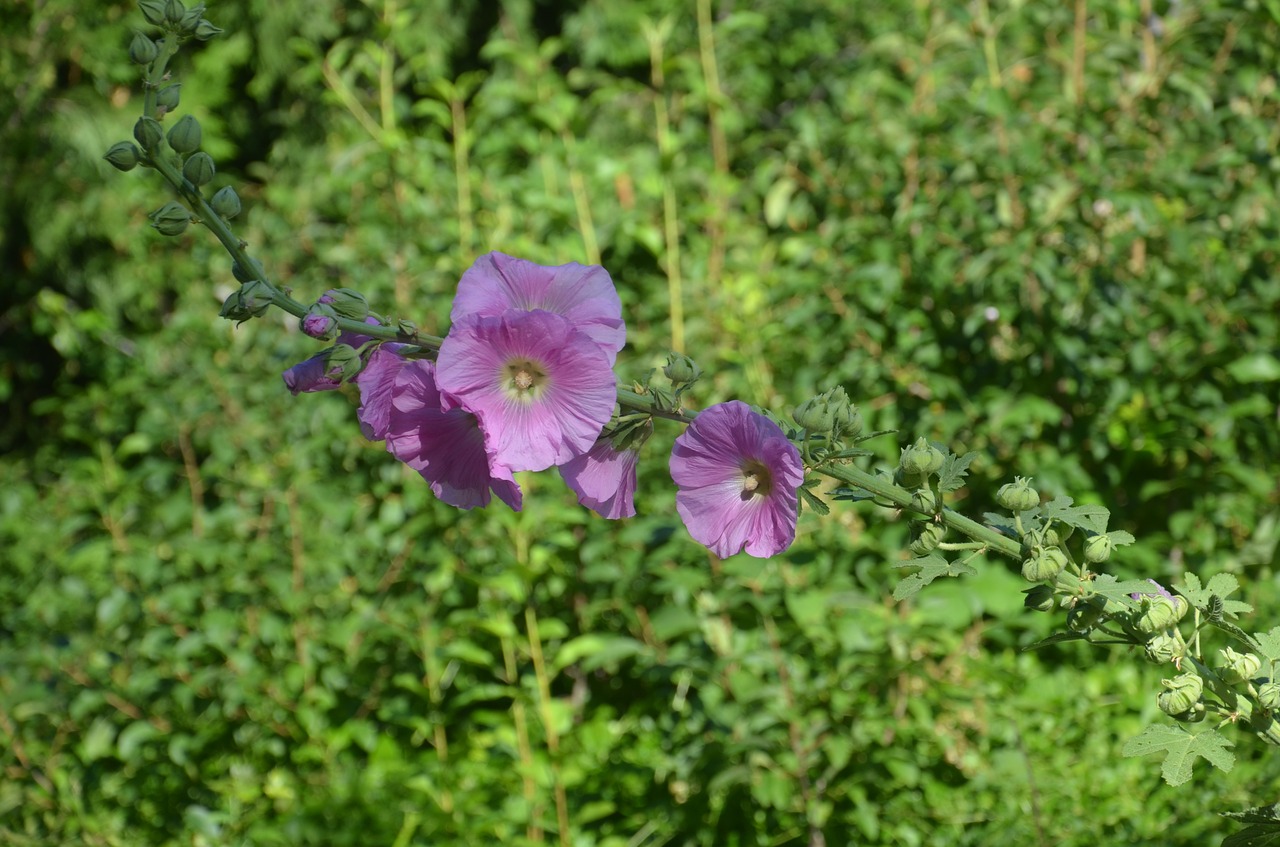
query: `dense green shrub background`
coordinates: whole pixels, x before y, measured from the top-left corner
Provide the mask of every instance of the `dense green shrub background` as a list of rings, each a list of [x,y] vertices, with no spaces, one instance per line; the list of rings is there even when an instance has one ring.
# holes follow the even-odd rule
[[[0,844],[391,845],[1202,844],[1231,830],[1214,812],[1269,801],[1280,767],[1242,738],[1238,769],[1169,790],[1153,761],[1120,759],[1120,744],[1153,720],[1161,670],[1128,655],[1076,647],[1019,653],[1061,621],[1022,612],[1019,579],[1002,561],[901,605],[889,599],[905,526],[865,505],[802,520],[797,544],[776,560],[711,561],[675,519],[665,456],[675,432],[660,429],[645,456],[637,520],[611,525],[582,511],[553,474],[525,478],[525,512],[456,513],[357,431],[346,396],[289,397],[277,373],[315,348],[278,314],[236,329],[216,317],[233,284],[226,258],[204,232],[164,240],[145,225],[166,194],[154,174],[113,172],[100,155],[129,132],[141,102],[124,47],[140,18],[127,2],[19,1],[0,8],[0,524]],[[1280,7],[1275,2],[857,3],[840,0],[485,2],[478,0],[217,0],[208,15],[229,34],[181,56],[182,110],[198,116],[221,174],[247,201],[239,234],[304,301],[339,283],[361,289],[388,311],[442,333],[455,280],[479,253],[495,248],[544,262],[601,261],[615,275],[631,332],[619,373],[633,380],[681,344],[710,372],[693,403],[743,398],[782,410],[836,381],[861,403],[870,424],[981,453],[960,509],[977,515],[1012,473],[1032,474],[1044,492],[1105,504],[1141,544],[1116,556],[1122,576],[1239,573],[1266,626],[1280,622],[1275,546],[1280,535],[1280,211]]]

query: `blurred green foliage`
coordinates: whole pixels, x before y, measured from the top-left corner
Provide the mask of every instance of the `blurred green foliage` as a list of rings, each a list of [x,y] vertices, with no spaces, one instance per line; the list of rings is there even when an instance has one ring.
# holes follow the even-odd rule
[[[356,429],[349,397],[288,397],[277,372],[315,349],[279,314],[236,329],[216,317],[233,284],[225,255],[201,232],[164,240],[144,218],[167,198],[154,174],[117,174],[100,156],[128,133],[142,105],[125,48],[141,18],[128,2],[21,1],[0,7],[0,350],[0,763],[0,844],[600,844],[1199,844],[1231,830],[1212,812],[1251,805],[1280,772],[1243,738],[1232,775],[1206,771],[1181,792],[1162,785],[1153,762],[1119,758],[1121,744],[1154,720],[1160,670],[1126,656],[1068,647],[1019,654],[1053,624],[1021,611],[1020,578],[1001,561],[901,605],[888,598],[907,528],[887,515],[841,505],[826,521],[805,517],[797,544],[779,559],[712,562],[678,525],[665,464],[672,431],[649,443],[634,520],[612,525],[583,512],[554,475],[527,476],[525,512],[455,513]],[[1238,573],[1262,614],[1280,609],[1275,557],[1280,528],[1280,279],[1277,275],[1280,9],[1275,3],[851,3],[840,0],[492,2],[218,0],[208,16],[228,34],[180,55],[181,113],[197,115],[220,174],[246,201],[238,232],[302,300],[344,284],[432,332],[444,332],[452,286],[478,253],[494,248],[542,262],[601,261],[618,281],[631,335],[620,375],[633,380],[680,344],[708,370],[694,403],[739,397],[783,410],[836,381],[845,385],[873,426],[980,452],[961,510],[977,516],[1013,472],[1034,475],[1041,491],[1105,505],[1140,542],[1115,557],[1124,575],[1172,578],[1183,571]]]

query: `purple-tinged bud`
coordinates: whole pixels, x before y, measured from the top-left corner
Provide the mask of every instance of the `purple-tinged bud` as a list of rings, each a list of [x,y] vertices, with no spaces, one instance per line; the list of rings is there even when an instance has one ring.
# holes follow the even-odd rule
[[[1219,651],[1220,657],[1218,672],[1223,681],[1229,685],[1234,685],[1251,680],[1260,672],[1262,661],[1255,653],[1239,653],[1228,647]]]
[[[203,186],[210,182],[216,173],[216,169],[213,161],[209,154],[202,152],[198,152],[191,155],[183,165],[183,175],[194,185],[198,187]]]
[[[1023,591],[1025,595],[1024,608],[1044,612],[1049,612],[1054,608],[1055,600],[1054,590],[1049,585],[1039,584]]]
[[[133,133],[135,138],[143,150],[150,152],[155,150],[164,136],[163,128],[157,120],[144,116],[139,118],[134,127]]]
[[[121,171],[127,172],[133,169],[139,164],[141,157],[139,149],[131,142],[123,141],[115,144],[108,150],[104,157],[111,165]]]
[[[217,191],[211,199],[210,204],[214,211],[225,220],[230,220],[238,215],[241,211],[241,201],[234,189],[230,186],[225,186]]]
[[[129,56],[132,62],[139,65],[147,65],[154,61],[159,55],[159,49],[154,41],[146,35],[136,32],[133,36],[128,49]]]
[[[358,321],[364,320],[369,314],[369,306],[364,296],[355,290],[347,288],[330,289],[318,299],[318,303],[330,306],[336,315]]]
[[[214,25],[207,20],[201,19],[194,29],[194,37],[198,40],[203,41],[207,41],[223,32],[224,30]]]
[[[331,340],[338,335],[338,326],[335,317],[320,310],[327,308],[323,306],[313,306],[311,311],[301,319],[300,324],[303,333],[311,337],[321,340]]]
[[[998,504],[1007,509],[1014,512],[1026,511],[1037,507],[1040,503],[1039,493],[1031,487],[1029,478],[1016,477],[1014,483],[1005,484],[998,490],[995,498]]]
[[[175,110],[178,106],[180,102],[180,92],[182,85],[181,83],[175,83],[166,86],[160,89],[156,93],[156,106],[168,112]]]
[[[906,475],[927,476],[940,470],[944,461],[944,455],[940,450],[932,445],[925,438],[921,437],[912,445],[902,449],[899,466]]]
[[[181,154],[191,153],[199,149],[202,139],[202,132],[198,121],[192,115],[184,115],[168,132],[168,139],[170,147],[175,151]]]
[[[170,236],[181,235],[187,228],[191,221],[191,213],[177,201],[170,201],[159,209],[151,213],[150,217],[153,227],[163,235]]]
[[[1084,550],[1084,557],[1089,563],[1098,564],[1108,560],[1114,547],[1114,543],[1108,535],[1094,535],[1085,541]]]
[[[1060,548],[1038,546],[1033,548],[1029,557],[1023,561],[1021,571],[1024,578],[1031,582],[1045,582],[1054,579],[1065,567],[1067,563],[1067,557]]]
[[[915,523],[913,527],[913,539],[910,543],[909,549],[915,556],[922,556],[936,549],[945,537],[948,529],[944,524],[931,521]]]
[[[331,374],[336,374],[342,382],[346,382],[358,375],[363,365],[363,362],[357,350],[349,345],[343,344],[336,344],[329,352],[326,360],[327,372]]]
[[[1178,716],[1188,712],[1199,702],[1203,691],[1203,680],[1197,674],[1189,672],[1180,674],[1172,679],[1161,680],[1161,685],[1165,689],[1158,694],[1158,705],[1161,711],[1170,716]]]
[[[149,23],[156,26],[163,26],[165,23],[165,18],[164,9],[165,5],[164,0],[139,0],[138,5],[142,13]]]

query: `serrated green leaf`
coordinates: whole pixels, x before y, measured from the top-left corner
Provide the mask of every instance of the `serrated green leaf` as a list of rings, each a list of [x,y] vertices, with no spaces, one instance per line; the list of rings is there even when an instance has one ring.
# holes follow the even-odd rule
[[[1121,546],[1133,544],[1136,540],[1132,534],[1123,530],[1118,530],[1105,533],[1114,546]]]
[[[830,509],[825,502],[807,488],[802,487],[798,489],[801,501],[807,504],[816,513],[821,516],[825,516],[830,513]]]
[[[1137,593],[1141,594],[1151,590],[1153,586],[1146,580],[1129,580],[1119,581],[1113,576],[1109,574],[1098,574],[1090,583],[1088,587],[1090,593],[1119,603],[1129,608],[1136,608],[1138,603],[1132,599],[1130,595]]]
[[[1175,583],[1173,588],[1187,600],[1191,606],[1203,612],[1207,610],[1214,596],[1222,600],[1222,616],[1236,618],[1239,614],[1252,612],[1252,606],[1246,603],[1225,599],[1239,589],[1239,583],[1235,576],[1225,573],[1218,573],[1202,586],[1198,577],[1194,574],[1188,573],[1181,584]]]
[[[1255,634],[1252,639],[1258,653],[1266,659],[1273,661],[1280,661],[1280,625],[1265,633]]]
[[[947,452],[943,466],[939,474],[938,487],[941,492],[947,492],[957,490],[963,486],[969,465],[977,458],[978,454],[974,452],[969,452],[959,457]]]
[[[1050,502],[1041,506],[1038,513],[1043,522],[1055,521],[1100,534],[1105,534],[1110,513],[1105,507],[1094,505],[1075,506],[1071,497],[1061,495]]]
[[[1277,847],[1280,843],[1280,824],[1269,823],[1253,825],[1238,833],[1234,833],[1223,840],[1222,847]]]
[[[900,568],[920,568],[916,572],[904,578],[895,586],[894,599],[900,601],[912,596],[939,577],[947,576],[952,577],[975,574],[976,570],[969,565],[957,562],[949,562],[937,552],[896,565]]]
[[[1162,767],[1162,776],[1169,785],[1176,786],[1186,782],[1191,778],[1195,759],[1202,758],[1225,772],[1229,772],[1234,766],[1235,758],[1228,748],[1233,746],[1232,742],[1213,729],[1193,734],[1183,728],[1164,725],[1146,727],[1142,734],[1128,740],[1122,748],[1122,755],[1132,757],[1164,752],[1165,757]]]

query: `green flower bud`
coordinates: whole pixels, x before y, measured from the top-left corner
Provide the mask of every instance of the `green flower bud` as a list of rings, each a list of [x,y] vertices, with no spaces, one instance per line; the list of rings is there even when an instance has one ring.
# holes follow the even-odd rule
[[[1203,681],[1197,674],[1188,672],[1171,679],[1162,680],[1161,685],[1165,690],[1158,694],[1158,705],[1161,711],[1170,716],[1176,716],[1188,712],[1199,702],[1203,691]]]
[[[823,433],[831,431],[834,425],[834,413],[825,395],[819,395],[803,402],[793,410],[793,418],[799,426],[813,433]]]
[[[1094,535],[1086,540],[1084,547],[1084,557],[1088,562],[1096,564],[1104,562],[1108,560],[1114,547],[1114,543],[1108,535]]]
[[[203,16],[206,9],[205,5],[202,3],[197,6],[185,12],[178,24],[178,28],[180,32],[186,35],[190,35],[194,33]]]
[[[168,112],[175,110],[178,106],[180,101],[180,95],[181,83],[175,83],[166,86],[158,90],[156,94],[156,106]]]
[[[191,153],[197,150],[201,144],[202,134],[198,121],[192,115],[185,115],[169,130],[168,139],[170,147],[177,152],[184,154]],[[171,0],[171,2],[178,2],[178,0]]]
[[[170,201],[149,216],[152,222],[152,226],[163,235],[174,236],[182,234],[187,228],[191,220],[191,214],[186,208],[176,201]]]
[[[270,306],[272,301],[270,288],[260,281],[248,282],[226,299],[220,312],[221,317],[231,320],[242,322],[251,318],[263,316]]]
[[[201,19],[196,26],[194,32],[194,37],[198,40],[203,41],[207,41],[225,31],[206,20]]]
[[[330,289],[316,301],[324,305],[330,306],[337,315],[354,320],[363,321],[369,314],[369,308],[366,298],[357,291],[348,288]]]
[[[1185,646],[1174,636],[1166,634],[1157,634],[1147,642],[1144,648],[1146,657],[1151,662],[1157,664],[1166,664],[1174,661],[1185,653]]]
[[[939,543],[945,538],[947,531],[945,524],[929,521],[915,523],[913,527],[913,539],[908,547],[915,556],[922,556],[936,549]]]
[[[701,369],[690,357],[672,351],[668,356],[667,363],[663,368],[664,375],[675,385],[690,385],[701,377]]]
[[[1014,483],[1005,484],[997,491],[996,498],[997,503],[1010,511],[1019,512],[1030,510],[1038,506],[1040,502],[1039,493],[1031,487],[1029,478],[1016,477]]]
[[[924,438],[920,436],[913,445],[903,448],[899,465],[905,474],[926,475],[935,473],[942,468],[944,457],[942,452],[932,445]]]
[[[138,5],[142,13],[149,23],[156,26],[162,26],[165,22],[164,7],[165,5],[164,0],[139,0]]]
[[[1141,608],[1132,622],[1135,628],[1141,633],[1150,634],[1162,632],[1175,625],[1186,612],[1186,601],[1179,597],[1172,598],[1159,595],[1141,595]]]
[[[264,269],[260,261],[250,258],[251,267],[247,268],[242,267],[239,263],[233,261],[232,266],[232,273],[236,280],[242,283],[246,283],[257,280],[263,279],[265,275]]]
[[[936,514],[938,510],[938,504],[937,497],[933,491],[926,487],[922,487],[913,492],[910,505],[914,509],[929,515]]]
[[[1229,685],[1235,685],[1252,679],[1260,672],[1262,661],[1255,653],[1238,653],[1229,647],[1220,650],[1219,676]]]
[[[1078,632],[1085,632],[1091,629],[1103,619],[1104,613],[1104,607],[1088,602],[1077,604],[1068,614],[1067,621],[1069,629]]]
[[[1039,584],[1023,591],[1025,595],[1024,608],[1045,612],[1053,611],[1055,595],[1054,591],[1049,585]]]
[[[115,144],[108,150],[104,157],[111,165],[121,171],[127,172],[135,168],[140,161],[141,155],[136,145],[131,142],[123,141]]]
[[[133,134],[142,149],[149,152],[155,150],[164,136],[163,129],[159,122],[149,117],[144,116],[139,118],[134,127]]]
[[[186,14],[186,9],[181,0],[166,0],[164,8],[164,13],[165,23],[173,27],[178,27]]]
[[[241,211],[241,201],[232,186],[225,186],[217,191],[210,201],[210,205],[217,214],[225,220],[230,220],[238,215]]]
[[[1054,579],[1065,567],[1067,563],[1067,557],[1060,548],[1037,546],[1032,549],[1031,555],[1023,561],[1021,571],[1025,579],[1032,582],[1043,582]]]
[[[829,391],[834,420],[833,433],[835,437],[856,438],[863,429],[863,421],[859,409],[851,403],[843,387],[838,386]]]
[[[129,45],[128,52],[131,61],[139,65],[147,65],[154,61],[159,55],[159,48],[151,38],[139,32],[135,32]]]
[[[1280,683],[1273,681],[1269,681],[1259,686],[1258,691],[1258,700],[1260,705],[1269,712],[1275,712],[1280,710]]]
[[[412,336],[416,336],[419,330],[415,322],[405,319],[399,319],[396,325],[399,332],[405,335]]]
[[[188,158],[183,167],[183,175],[193,184],[198,187],[205,185],[212,180],[216,172],[213,160],[207,153],[197,152]]]

